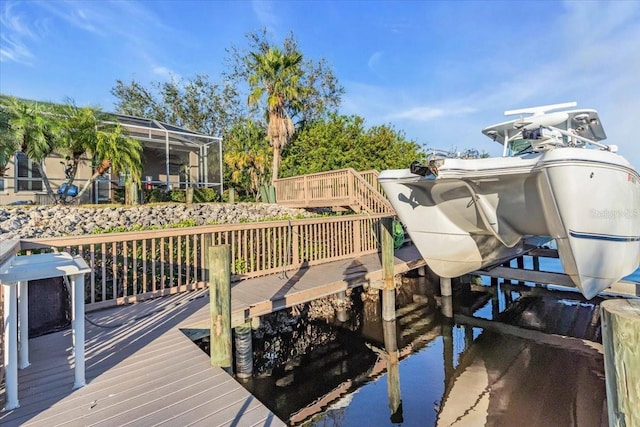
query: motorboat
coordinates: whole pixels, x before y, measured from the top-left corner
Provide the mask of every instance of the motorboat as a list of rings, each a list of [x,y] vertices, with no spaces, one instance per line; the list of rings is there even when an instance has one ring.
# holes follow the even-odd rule
[[[593,297],[638,268],[640,261],[640,176],[631,164],[617,152],[617,146],[603,144],[606,135],[597,112],[591,109],[572,109],[577,103],[564,103],[509,111],[505,115],[519,117],[484,128],[481,132],[503,146],[502,156],[482,158],[462,155],[434,155],[422,163],[415,162],[407,169],[385,170],[379,174],[379,182],[412,240],[431,269],[441,277],[452,278],[486,268],[525,253],[533,248],[555,239],[564,271],[587,299]]]

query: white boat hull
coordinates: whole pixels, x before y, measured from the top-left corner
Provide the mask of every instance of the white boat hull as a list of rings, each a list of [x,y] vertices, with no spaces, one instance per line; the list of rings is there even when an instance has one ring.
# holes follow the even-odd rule
[[[432,270],[442,277],[457,277],[512,257],[546,240],[555,239],[564,270],[587,298],[591,298],[617,281],[636,270],[640,261],[640,176],[625,159],[610,152],[577,148],[558,148],[549,151],[518,157],[478,159],[445,159],[437,177],[413,175],[409,170],[387,170],[380,174],[379,181],[413,241]]]

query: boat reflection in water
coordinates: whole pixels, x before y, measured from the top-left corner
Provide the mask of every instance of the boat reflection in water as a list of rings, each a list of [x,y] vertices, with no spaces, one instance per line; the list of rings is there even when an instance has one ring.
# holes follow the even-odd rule
[[[496,291],[482,286],[453,299],[453,318],[441,315],[442,299],[436,295],[433,282],[422,278],[404,279],[397,295],[397,320],[384,323],[380,317],[380,304],[375,293],[354,293],[348,321],[340,323],[335,315],[323,320],[306,316],[280,318],[280,332],[271,334],[264,329],[277,329],[267,324],[254,339],[254,378],[243,384],[279,417],[291,425],[330,426],[520,425],[525,426],[573,425],[586,426],[607,425],[604,367],[599,335],[598,300],[587,301],[577,294],[569,296],[540,290],[503,285]]]

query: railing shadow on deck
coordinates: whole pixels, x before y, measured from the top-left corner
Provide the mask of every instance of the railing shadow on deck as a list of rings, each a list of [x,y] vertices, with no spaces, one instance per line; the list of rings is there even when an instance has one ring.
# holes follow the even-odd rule
[[[73,388],[73,363],[68,354],[72,339],[71,332],[67,330],[35,338],[30,340],[31,354],[31,365],[28,370],[22,372],[19,380],[22,386],[20,392],[21,406],[15,411],[0,413],[0,424],[21,425],[51,406],[56,405],[55,417],[63,417],[67,413],[75,411],[79,405],[92,398],[86,387],[107,371],[112,375],[121,376],[123,381],[130,377],[132,371],[131,364],[148,364],[154,361],[142,357],[136,361],[134,354],[150,344],[168,331],[172,329],[208,304],[208,291],[202,290],[192,293],[186,293],[167,300],[157,300],[145,307],[143,302],[134,312],[126,307],[112,308],[87,317],[89,323],[87,328],[85,360],[87,384],[80,395],[64,402],[60,402],[76,392]],[[127,358],[127,367],[117,367]],[[99,407],[91,412],[99,411]]]

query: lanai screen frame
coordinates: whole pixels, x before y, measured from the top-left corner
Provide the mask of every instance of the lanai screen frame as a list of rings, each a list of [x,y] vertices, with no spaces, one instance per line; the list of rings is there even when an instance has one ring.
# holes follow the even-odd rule
[[[224,190],[223,175],[223,163],[222,138],[203,134],[155,120],[120,114],[112,114],[116,122],[107,122],[105,123],[119,124],[125,131],[128,136],[139,141],[147,148],[163,148],[165,153],[165,170],[166,180],[164,184],[168,190],[175,183],[170,181],[170,150],[174,148],[184,151],[198,150],[198,180],[190,183],[202,187],[217,187],[221,196]],[[209,165],[208,158],[211,151],[210,146],[217,143],[219,176],[217,181],[209,182]]]

